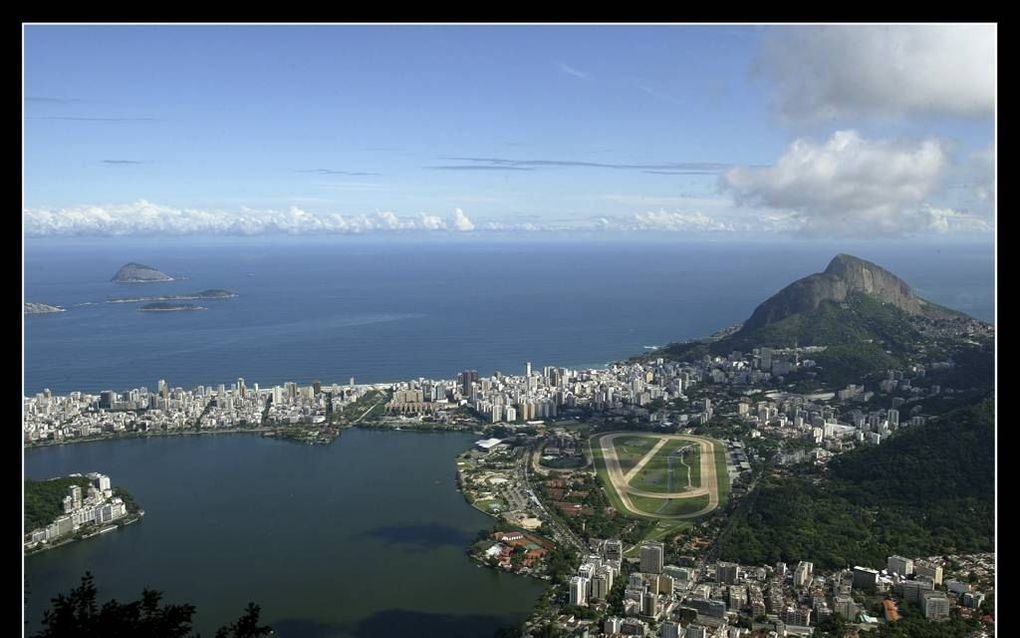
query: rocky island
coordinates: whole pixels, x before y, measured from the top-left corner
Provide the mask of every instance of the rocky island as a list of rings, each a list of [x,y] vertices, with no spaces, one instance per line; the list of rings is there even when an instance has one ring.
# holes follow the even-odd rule
[[[193,304],[187,303],[165,302],[146,303],[138,309],[141,311],[154,312],[179,311],[189,311],[206,310],[207,308]]]
[[[164,282],[174,281],[174,278],[150,266],[132,262],[123,266],[114,276],[111,281],[122,283],[141,283]]]
[[[62,312],[67,311],[63,308],[42,303],[26,302],[24,304],[24,314],[44,314]]]
[[[227,299],[237,297],[237,293],[220,289],[210,289],[202,291],[177,295],[142,296],[126,297],[115,297],[106,299],[106,303],[129,303],[173,301],[207,299]]]

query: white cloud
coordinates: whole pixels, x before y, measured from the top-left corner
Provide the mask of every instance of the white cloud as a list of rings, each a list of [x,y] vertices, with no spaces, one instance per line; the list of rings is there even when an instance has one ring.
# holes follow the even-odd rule
[[[992,225],[989,220],[980,215],[962,212],[949,208],[938,208],[927,206],[922,209],[922,213],[928,215],[929,227],[932,231],[942,234],[953,232],[988,232],[992,230]]]
[[[25,233],[30,236],[67,235],[188,235],[193,234],[238,235],[334,233],[358,233],[376,231],[439,230],[448,228],[440,217],[423,213],[416,217],[402,217],[390,211],[381,211],[371,214],[312,213],[294,206],[284,210],[259,210],[243,207],[238,211],[183,209],[160,205],[141,200],[130,204],[97,206],[91,205],[59,209],[31,208],[23,211]],[[455,221],[457,230],[471,230],[474,224],[458,209]]]
[[[929,216],[921,211],[921,206],[936,187],[947,164],[947,156],[942,143],[934,138],[919,141],[863,139],[854,131],[838,131],[823,145],[802,138],[794,141],[773,166],[764,168],[734,167],[723,176],[723,185],[734,193],[737,203],[757,205],[795,215],[807,233],[843,237],[871,237],[906,234],[929,228]]]
[[[465,232],[471,231],[475,229],[475,226],[472,221],[468,218],[460,208],[456,208],[454,212],[453,225],[458,231]]]
[[[959,25],[776,27],[766,33],[754,68],[774,83],[776,106],[786,118],[815,120],[849,116],[921,113],[969,116],[990,116],[994,110],[997,72],[997,32],[995,24],[959,24]]]
[[[425,213],[421,213],[420,215],[422,227],[428,230],[441,230],[446,228],[446,224],[441,217],[433,215],[429,215]]]
[[[634,224],[637,230],[702,231],[730,231],[735,230],[733,226],[708,216],[700,212],[668,212],[664,210],[653,212],[636,213],[633,217]]]
[[[590,73],[584,72],[576,69],[564,63],[559,63],[559,69],[563,72],[572,76],[583,79],[586,79],[590,77]]]

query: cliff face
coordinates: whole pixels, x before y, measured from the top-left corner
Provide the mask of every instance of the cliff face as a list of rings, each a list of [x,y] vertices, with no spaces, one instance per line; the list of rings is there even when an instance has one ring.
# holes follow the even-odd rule
[[[127,264],[120,269],[111,280],[115,282],[150,282],[173,281],[173,278],[149,266],[133,262]]]
[[[895,275],[875,264],[849,255],[841,254],[834,257],[824,272],[812,274],[791,284],[758,306],[744,325],[744,329],[751,330],[773,323],[791,315],[815,310],[823,301],[843,302],[850,293],[860,292],[892,305],[912,315],[935,311],[933,306],[913,293],[909,286]]]

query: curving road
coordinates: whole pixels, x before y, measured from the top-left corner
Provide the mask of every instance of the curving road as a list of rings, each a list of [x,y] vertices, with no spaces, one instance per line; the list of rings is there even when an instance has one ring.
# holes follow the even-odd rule
[[[689,519],[705,515],[719,506],[718,484],[715,462],[714,444],[711,440],[691,435],[648,434],[661,440],[629,471],[625,474],[621,467],[615,444],[616,438],[636,436],[634,432],[609,433],[598,438],[598,442],[610,481],[614,489],[627,510],[636,515],[670,520]],[[632,487],[628,483],[659,451],[669,440],[685,440],[697,442],[701,447],[700,464],[702,486],[680,492],[652,492]],[[706,495],[710,498],[708,504],[700,510],[688,514],[668,515],[654,514],[636,508],[629,497],[636,496],[664,499],[688,499]]]

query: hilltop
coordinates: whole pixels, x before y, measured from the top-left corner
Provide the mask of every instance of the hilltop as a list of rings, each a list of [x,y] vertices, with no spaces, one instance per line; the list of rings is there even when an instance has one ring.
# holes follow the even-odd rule
[[[174,278],[150,266],[132,262],[122,266],[110,281],[125,283],[141,283],[174,281]]]
[[[957,311],[940,306],[918,296],[907,283],[894,274],[871,262],[844,253],[832,259],[825,270],[797,280],[760,304],[738,329],[725,331],[712,338],[668,345],[645,356],[692,360],[706,355],[725,356],[734,351],[746,352],[758,348],[825,348],[820,354],[810,356],[821,364],[822,380],[837,384],[856,381],[870,373],[900,366],[908,361],[926,359],[939,355],[948,359],[962,348],[982,345],[971,337],[990,334],[990,326]]]

